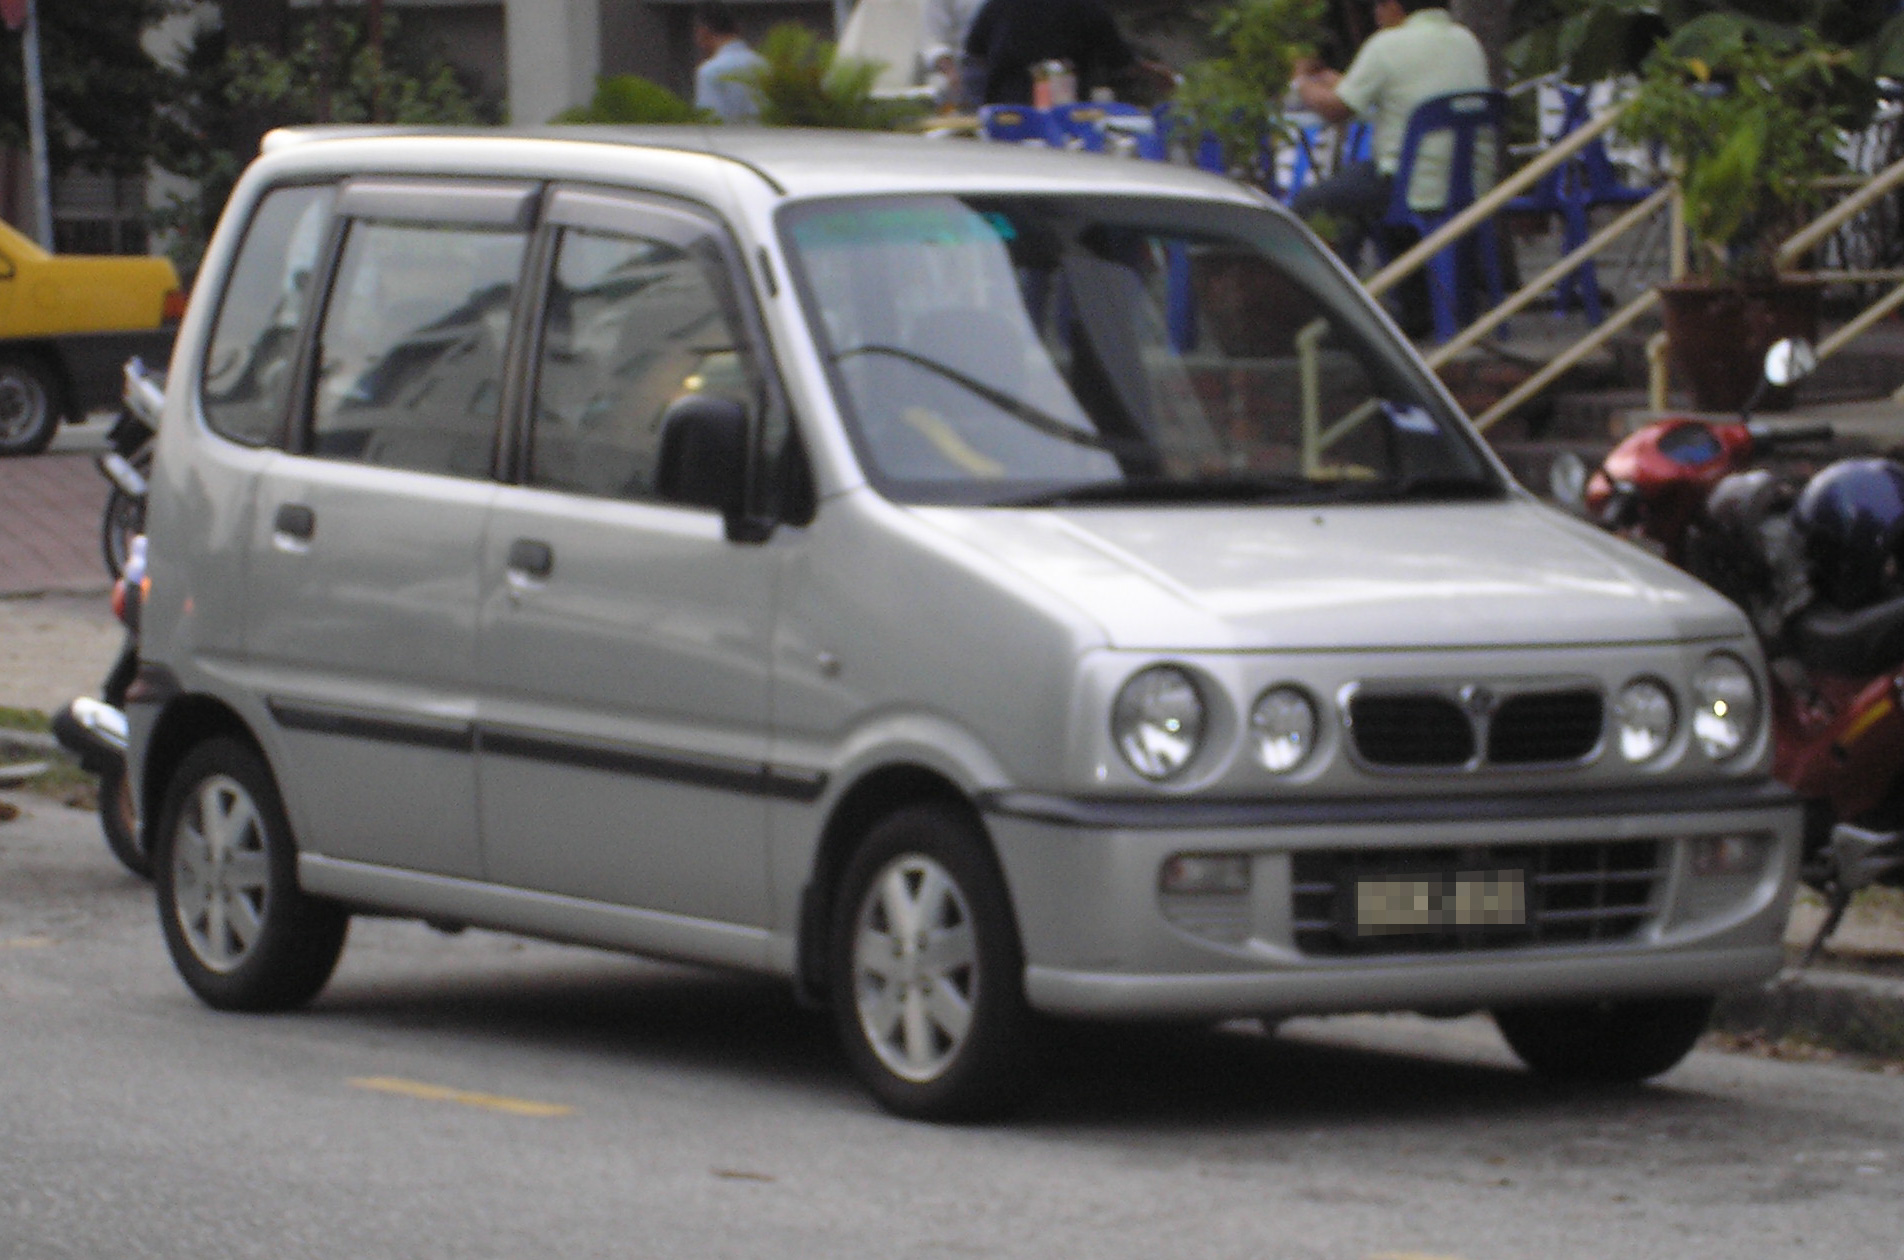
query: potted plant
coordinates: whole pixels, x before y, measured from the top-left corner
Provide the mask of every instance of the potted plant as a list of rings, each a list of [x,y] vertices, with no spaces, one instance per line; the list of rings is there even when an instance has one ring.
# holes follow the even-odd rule
[[[1805,32],[1790,32],[1726,15],[1710,15],[1688,25],[1653,53],[1619,128],[1629,139],[1661,145],[1678,162],[1691,252],[1688,279],[1661,288],[1673,363],[1703,410],[1736,410],[1756,384],[1763,352],[1782,336],[1817,336],[1818,289],[1779,276],[1777,250],[1820,208],[1820,179],[1844,172],[1840,137],[1867,124],[1874,97],[1868,80],[1854,71],[1855,55]]]

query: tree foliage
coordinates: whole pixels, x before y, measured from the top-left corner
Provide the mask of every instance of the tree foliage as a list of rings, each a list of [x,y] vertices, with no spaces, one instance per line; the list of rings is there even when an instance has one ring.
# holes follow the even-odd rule
[[[1264,145],[1287,135],[1283,106],[1298,60],[1315,55],[1327,34],[1327,0],[1238,0],[1215,14],[1211,30],[1222,51],[1187,67],[1171,110],[1194,135],[1214,135],[1222,146],[1227,166],[1234,171],[1254,169]]]
[[[44,0],[39,6],[40,55],[47,117],[48,160],[55,171],[79,168],[123,174],[141,172],[158,150],[162,109],[176,94],[176,78],[152,60],[140,43],[144,29],[180,8],[177,0]],[[28,139],[21,32],[0,30],[0,144],[25,150]]]
[[[634,75],[598,76],[594,95],[587,105],[574,107],[559,113],[550,121],[559,124],[673,124],[714,122],[718,119],[710,111],[699,109],[668,89],[650,80]]]

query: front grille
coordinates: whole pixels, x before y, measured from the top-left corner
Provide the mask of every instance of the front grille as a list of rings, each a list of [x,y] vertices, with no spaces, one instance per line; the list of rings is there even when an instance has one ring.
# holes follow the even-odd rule
[[[1591,754],[1599,743],[1604,722],[1602,700],[1597,690],[1584,689],[1522,694],[1504,700],[1489,723],[1488,761],[1498,764],[1548,764],[1581,761]]]
[[[1292,916],[1296,948],[1307,955],[1325,957],[1450,952],[1616,941],[1631,938],[1649,917],[1655,890],[1666,877],[1664,843],[1652,840],[1385,850],[1338,850],[1298,853],[1293,858]],[[1493,926],[1442,924],[1407,932],[1362,935],[1357,923],[1357,883],[1364,879],[1436,877],[1451,881],[1459,872],[1521,870],[1525,885],[1525,924]]]
[[[1604,722],[1602,696],[1592,687],[1510,693],[1496,701],[1488,687],[1471,687],[1454,694],[1428,690],[1413,692],[1384,691],[1356,693],[1347,705],[1349,732],[1357,755],[1370,767],[1395,770],[1456,769],[1482,764],[1496,766],[1559,765],[1586,761],[1600,745]]]
[[[1355,696],[1349,703],[1350,728],[1358,753],[1371,764],[1392,767],[1444,767],[1465,765],[1473,759],[1475,747],[1474,729],[1464,711],[1449,699],[1433,695],[1364,694]]]

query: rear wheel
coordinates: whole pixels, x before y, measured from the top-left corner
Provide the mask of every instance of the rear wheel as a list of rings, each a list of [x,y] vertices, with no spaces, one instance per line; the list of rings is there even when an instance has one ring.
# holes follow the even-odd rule
[[[1537,1074],[1556,1079],[1607,1083],[1631,1083],[1657,1076],[1676,1066],[1688,1055],[1707,1026],[1716,1001],[1710,996],[1642,999],[1502,1008],[1491,1012],[1498,1028],[1518,1057]]]
[[[59,422],[59,396],[57,388],[42,364],[28,359],[0,360],[0,456],[34,455],[43,452],[52,441]]]
[[[950,807],[923,805],[899,810],[874,826],[845,871],[834,920],[830,977],[837,1028],[855,1071],[882,1105],[899,1115],[922,1119],[967,1119],[996,1114],[1017,1101],[1030,1082],[1030,1016],[1022,993],[1022,953],[1003,880],[977,827]]]
[[[338,960],[348,927],[348,914],[336,904],[307,896],[297,886],[295,845],[270,771],[255,749],[224,736],[204,742],[185,757],[170,785],[152,853],[161,926],[177,970],[200,999],[217,1010],[280,1011],[304,1005],[323,988]]]

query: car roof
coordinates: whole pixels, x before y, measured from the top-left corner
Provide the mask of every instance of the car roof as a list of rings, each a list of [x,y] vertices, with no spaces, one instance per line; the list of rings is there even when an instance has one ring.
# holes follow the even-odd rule
[[[1071,191],[1110,195],[1191,195],[1261,205],[1269,201],[1235,182],[1175,164],[1048,150],[1041,147],[892,133],[746,126],[634,126],[578,125],[531,128],[426,128],[354,125],[286,128],[267,134],[262,151],[274,155],[300,148],[348,143],[354,148],[407,150],[419,139],[450,136],[462,141],[488,141],[519,158],[525,141],[657,150],[719,158],[748,168],[782,195],[803,197],[909,191],[1016,188],[1047,192]]]

